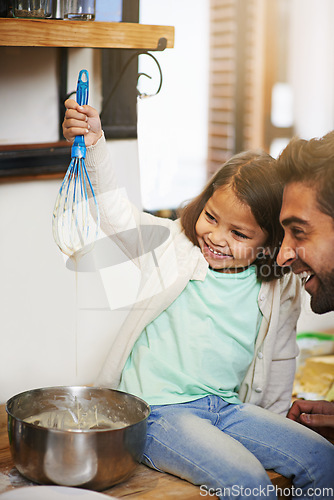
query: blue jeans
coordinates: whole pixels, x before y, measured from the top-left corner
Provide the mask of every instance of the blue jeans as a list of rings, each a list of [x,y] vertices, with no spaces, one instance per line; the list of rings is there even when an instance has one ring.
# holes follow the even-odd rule
[[[265,469],[272,469],[291,479],[293,483],[292,494],[302,499],[334,498],[334,446],[318,434],[297,423],[286,418],[250,404],[233,405],[225,402],[217,396],[208,396],[196,401],[174,405],[152,406],[148,424],[148,434],[142,462],[158,470],[167,472],[200,486],[200,495],[211,497],[215,494],[221,498],[277,498],[277,491],[270,481]]]

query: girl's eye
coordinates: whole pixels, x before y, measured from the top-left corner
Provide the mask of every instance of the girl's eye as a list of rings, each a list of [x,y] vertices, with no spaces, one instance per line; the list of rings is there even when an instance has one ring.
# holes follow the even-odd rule
[[[236,236],[243,239],[249,239],[249,237],[240,232],[236,230],[233,230],[232,233]]]
[[[215,221],[214,215],[213,217],[209,212],[205,211],[205,214],[207,218],[211,221]]]

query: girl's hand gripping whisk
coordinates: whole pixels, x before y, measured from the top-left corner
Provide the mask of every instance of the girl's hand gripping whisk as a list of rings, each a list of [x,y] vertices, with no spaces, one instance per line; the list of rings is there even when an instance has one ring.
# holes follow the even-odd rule
[[[86,155],[86,147],[83,135],[77,135],[74,140],[71,152],[71,161],[59,191],[56,201],[53,213],[53,234],[55,241],[63,253],[69,256],[86,253],[91,249],[98,235],[100,223],[98,205],[91,182],[88,175],[84,159]],[[87,70],[82,70],[79,74],[76,94],[77,102],[80,106],[86,105],[88,101],[89,78]]]

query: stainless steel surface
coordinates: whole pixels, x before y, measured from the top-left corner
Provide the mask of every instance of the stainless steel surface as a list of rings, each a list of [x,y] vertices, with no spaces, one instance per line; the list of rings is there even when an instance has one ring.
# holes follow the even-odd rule
[[[51,0],[52,4],[52,18],[57,19],[64,19],[64,1],[66,0]]]
[[[142,400],[129,394],[109,389],[90,387],[52,387],[33,390],[18,394],[8,400],[6,407],[8,418],[8,433],[11,451],[15,465],[21,474],[31,480],[41,484],[53,484],[82,487],[97,490],[103,490],[126,479],[134,470],[142,455],[146,438],[147,418],[150,412],[149,406]],[[112,420],[124,422],[126,426],[120,429],[61,430],[56,428],[47,428],[24,422],[24,419],[43,412],[68,410],[75,411],[78,406],[84,411],[97,407],[97,412],[105,415]]]

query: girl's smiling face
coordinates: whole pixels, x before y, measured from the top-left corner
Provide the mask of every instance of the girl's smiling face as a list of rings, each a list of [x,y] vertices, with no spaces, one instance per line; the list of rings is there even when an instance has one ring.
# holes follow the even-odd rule
[[[266,232],[261,229],[251,211],[250,207],[246,204],[240,201],[229,186],[223,186],[215,191],[212,196],[207,202],[196,223],[196,233],[199,246],[210,267],[216,271],[227,272],[239,272],[246,268],[254,262],[260,252],[265,252],[265,246],[268,236]]]

